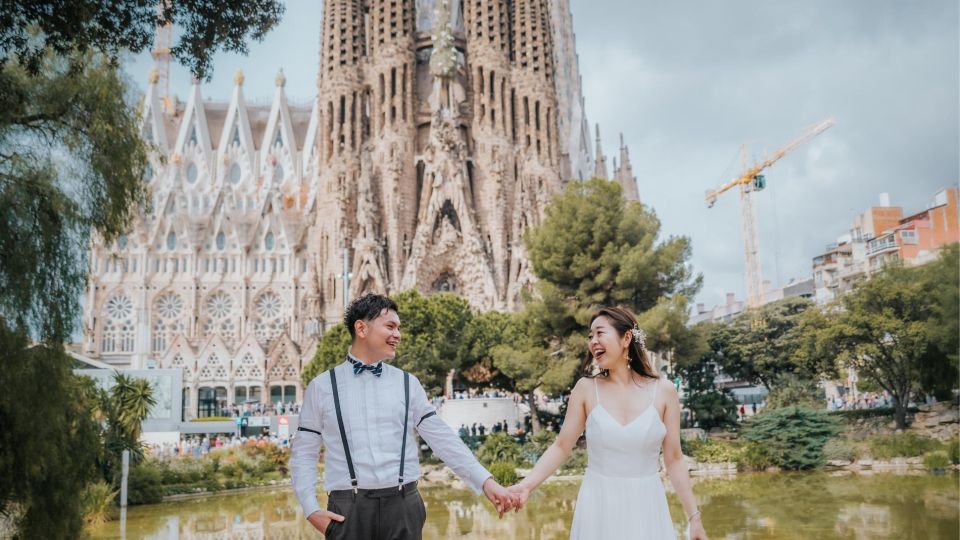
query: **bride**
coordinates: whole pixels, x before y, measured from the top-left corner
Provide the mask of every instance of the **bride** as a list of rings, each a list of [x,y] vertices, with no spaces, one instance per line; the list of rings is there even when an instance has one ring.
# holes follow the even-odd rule
[[[566,461],[585,427],[588,456],[588,466],[578,495],[571,530],[572,540],[664,539],[676,537],[664,489],[658,474],[660,452],[662,448],[666,470],[687,516],[687,534],[691,540],[707,540],[680,447],[680,405],[677,391],[669,381],[660,378],[650,366],[644,346],[644,336],[631,312],[621,307],[601,308],[591,320],[589,350],[600,369],[600,375],[579,380],[571,394],[565,419],[558,437],[525,478],[510,489],[518,505],[525,505],[530,493]]]

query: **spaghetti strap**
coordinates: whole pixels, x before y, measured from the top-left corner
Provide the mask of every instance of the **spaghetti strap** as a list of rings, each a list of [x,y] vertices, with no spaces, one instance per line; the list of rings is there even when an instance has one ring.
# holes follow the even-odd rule
[[[596,378],[593,379],[595,388],[596,404],[598,407],[600,404],[599,397],[598,384]]]

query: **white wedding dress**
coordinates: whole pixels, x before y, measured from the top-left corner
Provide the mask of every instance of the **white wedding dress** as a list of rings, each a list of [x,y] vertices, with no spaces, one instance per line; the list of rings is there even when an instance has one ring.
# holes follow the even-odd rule
[[[597,404],[589,414],[586,423],[588,466],[577,498],[571,531],[571,540],[651,540],[676,539],[675,528],[670,515],[664,488],[658,473],[660,449],[667,430],[656,407],[656,391],[660,381],[655,381],[652,402],[641,414],[625,425],[620,424],[602,405],[595,381]]]

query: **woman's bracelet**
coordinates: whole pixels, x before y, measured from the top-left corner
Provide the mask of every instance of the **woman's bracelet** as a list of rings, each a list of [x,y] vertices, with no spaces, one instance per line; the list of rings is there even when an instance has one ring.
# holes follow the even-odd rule
[[[687,516],[687,521],[690,522],[695,519],[699,518],[701,514],[701,510],[697,509],[699,510],[695,511],[692,515]]]

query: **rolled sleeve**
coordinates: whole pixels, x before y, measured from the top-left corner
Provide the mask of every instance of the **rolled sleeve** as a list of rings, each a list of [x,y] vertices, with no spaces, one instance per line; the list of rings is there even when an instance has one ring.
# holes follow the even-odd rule
[[[437,456],[459,476],[476,494],[480,494],[485,481],[492,476],[487,469],[480,464],[474,455],[454,431],[441,419],[436,414],[436,409],[428,402],[424,389],[418,380],[414,376],[411,388],[411,407],[413,419],[417,424],[417,431]]]
[[[322,440],[321,429],[321,409],[319,377],[310,383],[305,391],[303,405],[299,418],[299,427],[305,429],[297,431],[293,441],[290,461],[291,477],[294,490],[306,517],[317,511],[322,510],[316,495],[317,475],[317,467]]]

